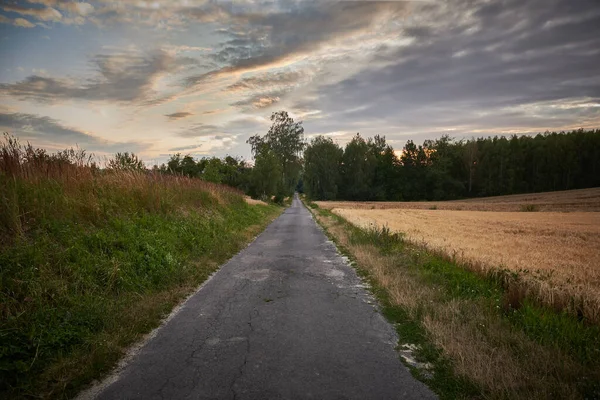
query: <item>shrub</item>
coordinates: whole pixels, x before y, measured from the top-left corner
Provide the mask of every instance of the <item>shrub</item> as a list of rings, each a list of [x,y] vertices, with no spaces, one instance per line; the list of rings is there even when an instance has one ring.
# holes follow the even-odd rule
[[[539,207],[537,205],[533,204],[524,204],[526,205],[522,205],[520,209],[523,212],[535,212],[539,211]]]

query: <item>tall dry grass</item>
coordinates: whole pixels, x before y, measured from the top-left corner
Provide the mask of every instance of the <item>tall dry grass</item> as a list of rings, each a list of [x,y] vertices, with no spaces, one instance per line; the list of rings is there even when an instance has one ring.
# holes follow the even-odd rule
[[[15,138],[5,135],[4,140],[0,145],[0,184],[2,191],[0,198],[0,234],[5,242],[22,235],[41,221],[55,218],[60,219],[68,215],[75,218],[93,223],[113,214],[126,213],[141,209],[155,213],[178,212],[178,203],[200,208],[209,207],[214,201],[224,204],[243,201],[243,192],[228,186],[179,175],[163,174],[152,171],[145,171],[100,169],[89,154],[80,149],[72,149],[49,155],[45,150],[21,144]]]

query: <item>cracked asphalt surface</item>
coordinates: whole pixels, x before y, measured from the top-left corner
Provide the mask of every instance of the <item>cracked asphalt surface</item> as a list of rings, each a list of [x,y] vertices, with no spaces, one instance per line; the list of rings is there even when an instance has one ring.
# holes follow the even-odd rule
[[[361,280],[319,228],[306,208],[296,197],[292,205],[251,244],[228,262],[197,292],[183,306],[131,360],[125,368],[96,397],[100,399],[397,399],[436,398],[430,390],[412,377],[394,349],[397,342],[395,330],[377,311],[374,300],[365,289]]]

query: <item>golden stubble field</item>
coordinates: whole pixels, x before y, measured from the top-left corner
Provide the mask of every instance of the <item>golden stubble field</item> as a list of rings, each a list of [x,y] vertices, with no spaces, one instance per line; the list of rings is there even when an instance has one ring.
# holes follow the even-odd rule
[[[600,189],[576,190],[578,191],[500,197],[456,202],[419,203],[429,205],[436,204],[438,209],[417,209],[414,203],[381,203],[376,207],[377,203],[327,202],[317,202],[320,207],[329,209],[353,223],[362,227],[379,226],[388,226],[391,230],[403,232],[408,240],[451,257],[475,270],[486,271],[495,268],[505,268],[519,272],[535,295],[550,304],[557,304],[557,298],[577,298],[586,316],[595,321],[600,322],[600,212],[596,212],[600,198]],[[563,212],[535,212],[503,211],[508,208],[519,209],[524,204],[543,204],[546,209],[560,208]],[[470,204],[477,210],[484,209],[488,211],[475,211],[468,208]],[[459,203],[463,210],[451,209]],[[528,197],[537,199],[526,203]]]
[[[532,207],[537,211],[544,211],[571,212],[575,211],[594,212],[600,212],[600,188],[589,189],[513,195],[450,201],[444,201],[396,202],[362,202],[340,201],[320,201],[316,202],[320,207],[328,209],[338,208],[365,209],[428,209],[472,211],[505,211],[509,212],[520,211],[527,207]]]

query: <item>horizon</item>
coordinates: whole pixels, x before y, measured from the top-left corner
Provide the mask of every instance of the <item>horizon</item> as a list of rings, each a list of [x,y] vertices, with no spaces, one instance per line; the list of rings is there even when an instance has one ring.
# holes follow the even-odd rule
[[[262,2],[154,1],[148,2],[34,0],[5,2],[0,8],[0,128],[25,142],[51,151],[78,146],[102,157],[117,152],[134,152],[148,163],[160,164],[177,152],[198,158],[231,155],[251,160],[248,136],[267,133],[273,111],[287,110],[294,119],[303,121],[307,140],[319,134],[330,137],[343,146],[358,132],[365,138],[381,134],[399,152],[408,139],[418,143],[447,134],[458,139],[499,135],[525,134],[600,128],[600,5],[594,1],[545,1],[496,3],[463,1],[449,3],[417,1],[282,1]]]

